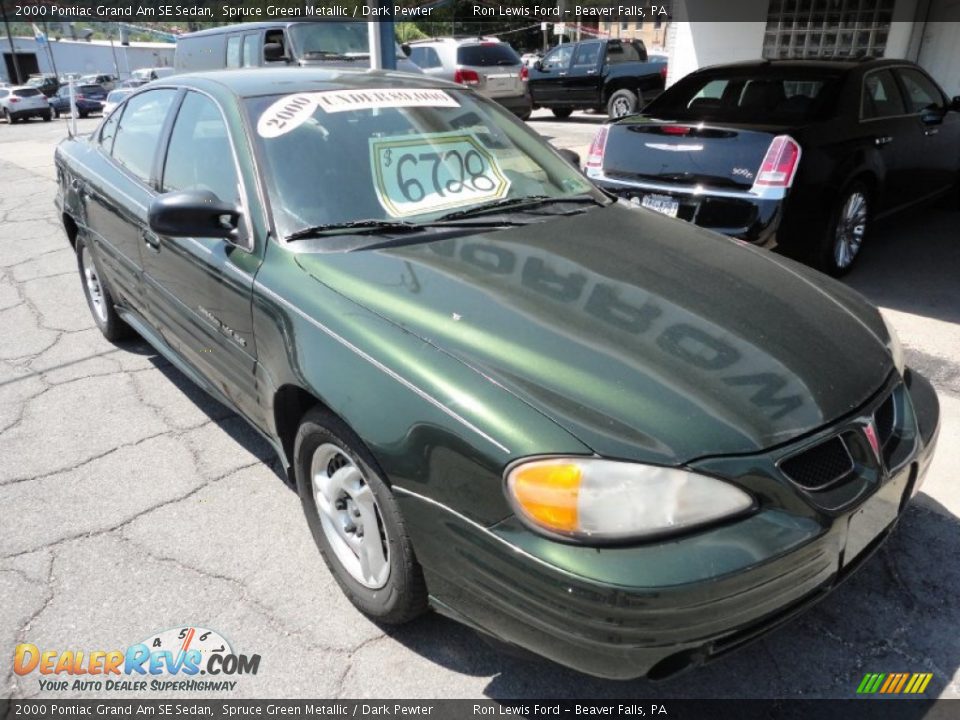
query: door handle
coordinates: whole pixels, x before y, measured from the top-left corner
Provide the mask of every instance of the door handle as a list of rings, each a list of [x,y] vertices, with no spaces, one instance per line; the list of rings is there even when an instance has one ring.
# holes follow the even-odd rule
[[[596,74],[597,71],[594,69],[592,70],[588,70],[587,73],[588,75],[592,75]]]
[[[557,74],[561,77],[564,77],[568,74],[565,72],[560,72]]]
[[[875,145],[882,146],[893,142],[894,138],[891,136],[883,136],[874,138]]]
[[[141,237],[148,249],[156,253],[160,252],[161,246],[159,238],[151,232],[146,230],[141,230]]]
[[[938,128],[929,128],[924,131],[924,135],[927,136],[931,136],[936,135],[940,132]]]

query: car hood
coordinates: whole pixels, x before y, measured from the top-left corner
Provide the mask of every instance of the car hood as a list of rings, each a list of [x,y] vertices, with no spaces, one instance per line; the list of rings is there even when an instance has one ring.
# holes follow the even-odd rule
[[[811,431],[853,411],[879,389],[893,367],[879,313],[855,292],[799,265],[691,225],[620,204],[517,228],[379,249],[339,253],[300,253],[297,262],[319,281],[465,363],[542,412],[601,455],[677,465],[707,455],[757,452]]]

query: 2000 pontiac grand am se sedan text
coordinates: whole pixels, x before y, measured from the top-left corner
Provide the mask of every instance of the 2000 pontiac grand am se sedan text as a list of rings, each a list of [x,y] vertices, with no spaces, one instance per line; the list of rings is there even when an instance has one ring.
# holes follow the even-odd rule
[[[940,408],[930,383],[904,365],[896,335],[873,306],[847,287],[802,266],[684,223],[610,200],[524,124],[471,91],[443,82],[395,73],[283,69],[210,73],[162,79],[130,96],[90,137],[68,139],[57,148],[58,201],[94,319],[108,339],[119,340],[133,328],[205,389],[241,414],[274,445],[299,493],[310,529],[332,573],[358,609],[383,622],[407,621],[430,606],[484,632],[585,672],[614,678],[661,677],[741,645],[820,599],[878,547],[921,484],[937,438]]]

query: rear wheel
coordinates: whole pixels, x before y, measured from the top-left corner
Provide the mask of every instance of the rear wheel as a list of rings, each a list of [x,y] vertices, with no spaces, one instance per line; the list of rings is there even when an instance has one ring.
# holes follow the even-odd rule
[[[573,110],[570,108],[553,108],[552,112],[555,117],[559,119],[566,119],[572,114]]]
[[[849,272],[859,255],[866,237],[870,218],[870,196],[868,188],[864,183],[857,181],[848,186],[841,194],[832,214],[828,229],[821,244],[818,265],[825,272],[835,277],[839,277]]]
[[[610,97],[607,104],[607,114],[612,119],[620,118],[635,113],[639,103],[639,99],[636,94],[627,89],[621,89],[613,93]]]
[[[78,111],[79,118],[83,119],[87,117],[88,116],[88,112],[84,111]]]
[[[310,530],[327,565],[345,594],[358,609],[377,621],[393,624],[409,621],[426,610],[426,587],[396,501],[377,469],[375,460],[359,439],[340,419],[320,407],[307,412],[295,438],[294,459],[297,488]]]
[[[13,124],[13,119],[8,109],[4,109],[3,114],[4,119],[7,124]]]
[[[52,119],[52,113],[48,111],[42,115],[42,118],[44,122],[50,122]]]
[[[83,291],[96,324],[106,339],[112,342],[116,342],[131,337],[133,333],[132,329],[120,318],[115,309],[112,296],[103,281],[102,277],[84,238],[78,237],[76,243],[77,262],[82,284]]]

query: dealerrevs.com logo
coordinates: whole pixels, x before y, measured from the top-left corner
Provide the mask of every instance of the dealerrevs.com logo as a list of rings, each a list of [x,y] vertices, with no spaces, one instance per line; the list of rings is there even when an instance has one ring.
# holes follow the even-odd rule
[[[212,630],[192,626],[166,630],[121,650],[42,649],[32,643],[23,643],[16,646],[14,654],[14,672],[20,676],[39,675],[38,682],[40,691],[157,691],[162,692],[185,691],[233,691],[238,681],[230,678],[241,675],[257,675],[261,655],[237,654],[223,636]]]

